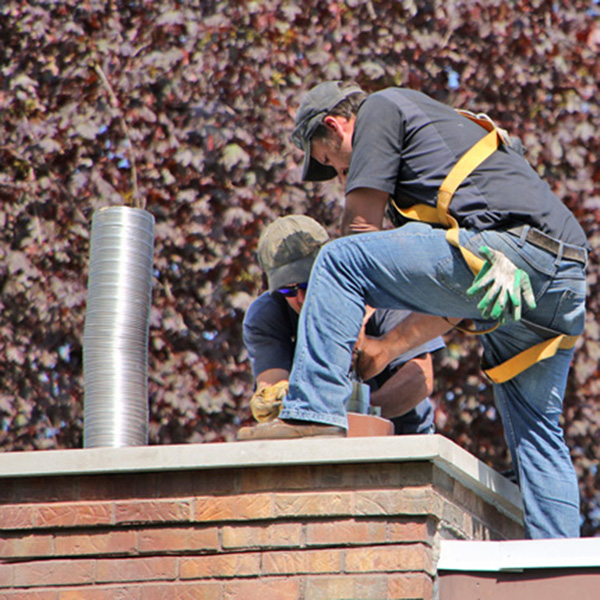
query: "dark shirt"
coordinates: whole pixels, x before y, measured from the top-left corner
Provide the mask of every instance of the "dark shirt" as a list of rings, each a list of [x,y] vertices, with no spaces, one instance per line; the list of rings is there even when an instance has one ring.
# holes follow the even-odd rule
[[[417,91],[403,88],[389,88],[368,96],[359,109],[355,125],[352,156],[346,187],[346,194],[357,188],[371,188],[389,193],[400,207],[406,208],[418,202],[436,206],[437,193],[444,179],[462,155],[488,132],[450,107]],[[577,246],[588,246],[585,233],[573,215],[526,161],[518,147],[502,145],[467,178],[455,193],[449,208],[461,226],[478,230],[507,228],[528,224],[563,242]]]
[[[296,339],[298,315],[281,295],[265,292],[251,304],[244,318],[243,327],[244,342],[248,352],[255,378],[261,373],[269,369],[281,368],[290,372],[292,368]],[[431,431],[434,419],[434,411],[431,401],[427,398],[416,407],[404,415],[393,419],[397,433],[423,433]],[[373,392],[380,387],[406,362],[422,354],[433,352],[445,346],[442,338],[436,338],[423,345],[413,349],[409,352],[395,358],[382,373],[367,382]],[[392,329],[409,315],[411,311],[399,310],[377,309],[367,324],[366,331],[368,335],[381,336]]]

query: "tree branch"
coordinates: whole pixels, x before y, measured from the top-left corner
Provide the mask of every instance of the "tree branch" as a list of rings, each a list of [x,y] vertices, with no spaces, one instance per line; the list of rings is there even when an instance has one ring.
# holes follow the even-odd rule
[[[119,116],[119,121],[128,146],[131,171],[132,195],[134,206],[137,208],[145,209],[145,201],[140,197],[137,180],[137,173],[133,148],[127,124],[123,116],[119,101],[104,71],[100,65],[94,62],[92,65],[99,77],[103,85],[107,91],[113,105],[117,109]]]

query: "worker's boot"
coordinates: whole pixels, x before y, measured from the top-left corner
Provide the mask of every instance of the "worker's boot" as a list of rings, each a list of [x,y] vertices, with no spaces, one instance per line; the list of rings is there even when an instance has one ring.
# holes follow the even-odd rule
[[[286,420],[277,419],[250,427],[244,427],[240,429],[237,435],[237,441],[243,441],[277,439],[289,439],[309,437],[346,437],[347,433],[344,428],[336,426],[305,421]]]

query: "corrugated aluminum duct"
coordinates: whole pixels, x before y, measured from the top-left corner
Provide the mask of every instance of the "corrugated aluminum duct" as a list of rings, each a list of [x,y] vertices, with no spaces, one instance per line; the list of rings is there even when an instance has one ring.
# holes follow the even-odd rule
[[[84,384],[84,447],[145,445],[148,441],[148,341],[151,300],[154,230],[154,217],[145,210],[123,206],[102,208],[93,215],[92,226],[83,354]]]

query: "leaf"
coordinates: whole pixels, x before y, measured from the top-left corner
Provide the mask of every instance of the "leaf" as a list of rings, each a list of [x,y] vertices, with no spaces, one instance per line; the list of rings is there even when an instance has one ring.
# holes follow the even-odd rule
[[[165,25],[181,25],[185,23],[185,19],[183,13],[180,11],[174,10],[170,10],[161,15],[156,21],[156,24],[160,26]]]
[[[371,61],[366,61],[361,64],[361,68],[365,75],[371,79],[376,80],[385,75],[385,69],[379,64],[375,62]]]
[[[14,251],[9,254],[8,259],[8,271],[12,274],[22,273],[28,278],[36,276],[39,272],[32,264],[30,260],[24,252],[18,251]]]
[[[26,360],[26,353],[20,348],[13,346],[9,346],[6,351],[6,357],[8,361],[15,363],[19,365],[23,365]]]
[[[59,152],[61,149],[61,145],[55,140],[51,138],[47,137],[42,139],[38,144],[41,150],[46,154],[50,154],[55,152]]]
[[[74,131],[76,135],[80,136],[85,139],[90,140],[94,140],[99,132],[99,127],[95,124],[89,121],[81,121],[75,125]]]
[[[235,167],[245,168],[248,167],[250,163],[250,159],[249,155],[242,147],[235,143],[227,145],[224,150],[222,162],[229,171]]]
[[[10,89],[15,90],[19,88],[33,91],[38,87],[38,83],[33,79],[24,73],[17,74],[17,76],[13,78],[10,85]]]

